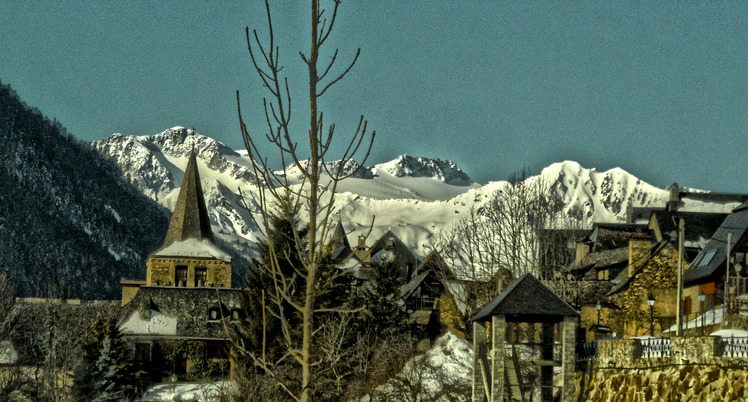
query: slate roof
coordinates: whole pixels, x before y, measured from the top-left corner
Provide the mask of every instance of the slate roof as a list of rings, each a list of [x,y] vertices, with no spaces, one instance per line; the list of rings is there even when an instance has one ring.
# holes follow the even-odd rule
[[[336,264],[342,263],[344,261],[353,254],[353,251],[348,240],[343,226],[342,221],[338,221],[330,243],[332,247],[331,260]]]
[[[550,289],[533,276],[527,273],[511,284],[472,318],[472,321],[489,321],[493,315],[504,315],[509,322],[521,322],[525,321],[540,322],[560,322],[565,316],[578,317],[579,313],[559,297]]]
[[[628,211],[627,218],[627,223],[642,224],[646,224],[649,222],[652,212],[655,211],[664,210],[664,208],[646,207],[633,207]]]
[[[377,254],[385,251],[386,253],[381,253],[379,259],[383,258],[388,253],[392,253],[392,255],[387,255],[386,259],[400,267],[402,278],[407,281],[411,279],[409,276],[414,275],[419,262],[417,256],[411,251],[409,247],[400,240],[392,231],[389,230],[378,239],[370,249],[371,258],[373,262],[377,260]],[[387,246],[391,238],[392,246]],[[410,267],[411,272],[408,271]]]
[[[611,223],[595,223],[593,230],[589,237],[593,244],[593,251],[598,251],[628,246],[628,241],[633,234],[649,234],[650,230],[646,224],[633,224]]]
[[[176,318],[176,334],[169,333],[159,334],[152,331],[144,331],[126,334],[132,337],[143,336],[151,338],[208,339],[223,339],[227,338],[222,322],[218,320],[209,320],[209,308],[223,308],[225,316],[230,316],[230,309],[239,308],[238,297],[240,289],[220,289],[221,306],[219,305],[217,288],[199,288],[142,286],[129,303],[122,307],[119,325],[120,327],[135,314],[140,315],[140,320],[147,326],[150,320],[142,315],[143,310],[154,310],[164,316],[172,319]]]
[[[748,229],[748,201],[746,201],[725,218],[722,224],[712,236],[709,241],[693,262],[690,268],[684,272],[684,281],[687,285],[699,281],[706,280],[714,275],[718,270],[725,265],[726,258],[728,234],[731,234],[730,245],[731,250],[734,250],[736,244],[746,233]]]
[[[200,181],[194,149],[193,149],[189,158],[184,177],[163,246],[164,249],[175,242],[183,241],[190,238],[195,239],[202,240],[206,239],[213,243],[215,243]]]
[[[601,268],[613,266],[625,261],[627,262],[629,257],[629,248],[628,246],[607,250],[592,252],[588,253],[585,257],[583,257],[579,264],[571,267],[572,272],[573,271],[583,270],[591,268]]]
[[[614,280],[615,286],[609,291],[607,295],[610,296],[625,290],[628,289],[629,285],[634,279],[643,269],[647,265],[649,261],[646,261],[636,270],[629,277],[628,269],[622,270]],[[650,259],[664,249],[668,242],[669,241],[663,241],[654,245],[648,252],[647,259]]]
[[[653,215],[657,222],[664,240],[677,241],[677,222],[678,218],[682,217],[685,223],[684,230],[684,238],[686,242],[697,242],[701,239],[709,239],[715,232],[729,214],[723,213],[689,212],[684,212],[659,210],[653,211]]]

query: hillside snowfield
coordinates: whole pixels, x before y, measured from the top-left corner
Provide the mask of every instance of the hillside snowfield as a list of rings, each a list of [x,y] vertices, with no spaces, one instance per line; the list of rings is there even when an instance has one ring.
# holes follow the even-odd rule
[[[336,204],[336,218],[341,219],[351,242],[355,243],[357,236],[366,233],[374,216],[374,225],[367,246],[390,229],[406,244],[422,255],[426,254],[440,231],[465,215],[472,208],[478,208],[506,183],[501,181],[482,185],[475,183],[451,161],[403,155],[393,161],[362,168],[356,176],[341,183]],[[239,252],[251,250],[259,235],[249,212],[242,205],[239,188],[246,194],[256,192],[251,165],[245,151],[237,152],[214,140],[182,127],[174,127],[159,134],[148,136],[129,136],[117,134],[91,144],[96,150],[115,161],[122,169],[127,179],[141,192],[169,209],[173,209],[189,154],[193,146],[198,156],[198,166],[215,235],[230,244]],[[601,172],[583,167],[576,162],[565,161],[552,164],[530,180],[541,178],[552,184],[552,189],[563,199],[564,212],[591,221],[624,222],[627,205],[646,207],[664,206],[669,191],[647,184],[620,168]],[[293,185],[300,186],[300,174],[294,166],[283,171]],[[734,206],[726,205],[715,209],[728,211]],[[357,168],[354,164],[345,169]]]

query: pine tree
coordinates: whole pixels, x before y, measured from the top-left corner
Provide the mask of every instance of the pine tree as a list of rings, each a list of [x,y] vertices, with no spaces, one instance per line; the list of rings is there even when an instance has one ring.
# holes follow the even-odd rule
[[[96,401],[110,401],[121,400],[130,389],[127,377],[130,367],[129,363],[121,350],[117,350],[115,341],[106,335],[102,342],[100,354],[93,368],[92,376],[94,380],[93,389]]]
[[[134,380],[132,365],[129,359],[127,344],[117,326],[117,315],[113,308],[107,313],[99,313],[81,342],[83,357],[82,361],[75,371],[74,392],[79,400],[95,400],[100,401],[121,400],[133,390],[132,384]]]
[[[399,296],[401,284],[399,277],[399,269],[396,264],[389,262],[377,266],[371,279],[371,287],[367,288],[362,299],[365,308],[360,321],[368,328],[378,334],[393,334],[407,330],[406,324],[408,317],[404,303]]]

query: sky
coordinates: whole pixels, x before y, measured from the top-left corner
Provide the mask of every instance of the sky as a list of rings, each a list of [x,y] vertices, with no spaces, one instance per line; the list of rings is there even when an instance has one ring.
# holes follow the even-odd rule
[[[342,1],[338,18],[321,59],[328,61],[335,47],[340,50],[335,70],[341,71],[360,47],[362,53],[352,71],[320,99],[326,122],[336,122],[335,160],[362,114],[377,137],[367,165],[389,161],[402,154],[453,160],[476,182],[502,180],[525,167],[536,174],[555,161],[575,160],[585,167],[605,170],[619,166],[656,187],[672,184],[727,193],[748,193],[748,1],[588,1],[573,2],[414,0]],[[244,33],[247,25],[267,39],[264,5],[261,1],[18,1],[0,0],[0,81],[11,85],[25,102],[62,123],[74,135],[85,142],[101,139],[114,133],[152,135],[174,126],[190,127],[235,149],[243,148],[237,117],[236,90],[240,92],[245,121],[257,139],[265,135],[261,99],[268,96],[253,70]],[[292,130],[303,143],[308,123],[308,81],[299,52],[308,53],[310,27],[308,5],[302,1],[273,1],[271,6],[277,44],[292,95]],[[262,146],[268,158],[276,161],[276,153],[268,146]]]

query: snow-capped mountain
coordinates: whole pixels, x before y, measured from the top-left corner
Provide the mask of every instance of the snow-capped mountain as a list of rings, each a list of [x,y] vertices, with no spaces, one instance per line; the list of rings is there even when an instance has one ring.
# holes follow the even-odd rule
[[[396,177],[420,177],[436,179],[448,184],[458,186],[468,186],[474,183],[455,163],[436,158],[414,157],[407,155],[402,155],[390,162],[375,165],[373,168],[368,169],[374,176],[381,172],[385,172]]]
[[[473,183],[459,167],[448,161],[404,155],[393,161],[360,169],[357,175],[340,183],[336,203],[337,218],[341,219],[353,243],[357,236],[366,233],[374,216],[374,224],[368,245],[390,229],[406,244],[423,256],[433,244],[437,233],[465,215],[472,208],[478,208],[507,183],[500,181],[482,185]],[[245,152],[236,152],[214,140],[182,127],[176,127],[152,136],[128,136],[116,134],[92,144],[95,149],[115,161],[124,171],[127,178],[144,194],[171,209],[177,194],[189,153],[193,146],[198,155],[198,163],[214,232],[239,252],[246,252],[259,237],[250,212],[242,206],[239,189],[246,195],[255,191],[251,164]],[[585,168],[575,162],[567,161],[550,165],[530,180],[545,180],[564,202],[564,212],[588,221],[624,222],[628,205],[643,207],[663,207],[668,199],[668,190],[649,185],[622,169],[617,168],[602,172]],[[292,185],[301,185],[300,173],[292,165],[277,174],[285,174]],[[358,165],[352,164],[343,169],[356,169]],[[733,207],[726,205],[721,210],[728,211]]]

